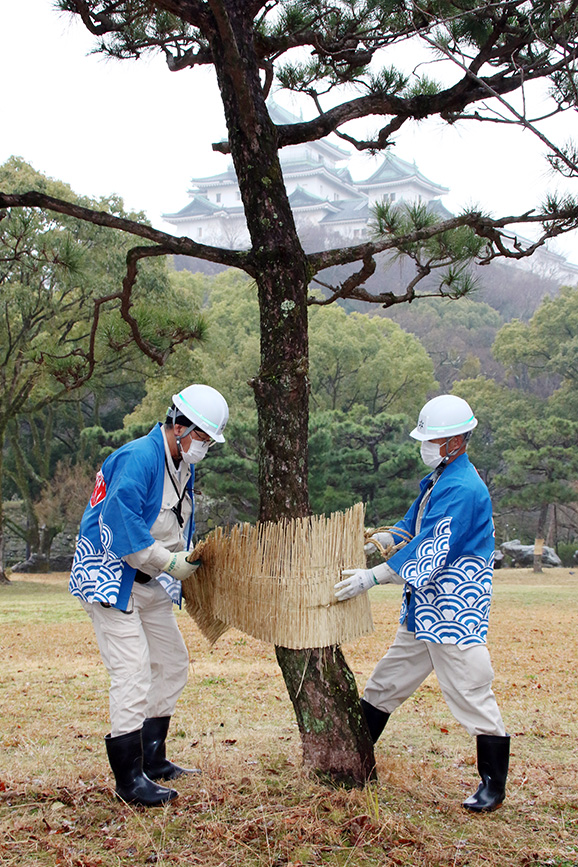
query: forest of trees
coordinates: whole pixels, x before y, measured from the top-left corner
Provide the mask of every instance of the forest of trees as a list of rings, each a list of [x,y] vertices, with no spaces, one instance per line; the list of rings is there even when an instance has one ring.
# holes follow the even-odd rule
[[[143,273],[150,336],[160,341],[168,320],[173,328],[185,309],[194,328],[160,368],[126,339],[126,326],[110,311],[93,353],[97,373],[84,383],[82,375],[89,351],[91,302],[114,289],[121,277],[126,243],[118,232],[104,254],[96,228],[76,237],[65,219],[46,221],[36,214],[18,214],[3,222],[2,246],[20,249],[18,259],[3,275],[2,338],[11,351],[3,357],[3,493],[8,534],[6,566],[33,552],[47,559],[54,550],[71,552],[76,528],[99,464],[112,449],[163,419],[171,394],[190,381],[206,381],[225,393],[232,409],[226,444],[198,469],[200,531],[223,522],[258,519],[257,419],[250,382],[259,367],[259,313],[254,281],[233,268],[214,276],[174,269],[168,260],[155,261]],[[493,496],[498,543],[515,536],[530,544],[549,505],[562,506],[555,526],[549,518],[550,541],[569,551],[578,546],[574,533],[572,506],[578,469],[575,447],[578,419],[578,289],[565,287],[551,298],[552,284],[530,273],[502,267],[472,296],[458,301],[425,297],[410,311],[346,312],[343,306],[311,307],[309,317],[311,394],[309,487],[313,512],[328,513],[364,501],[370,526],[396,521],[411,501],[422,469],[418,451],[407,435],[423,402],[438,391],[452,391],[469,399],[481,421],[469,451]],[[64,186],[41,176],[20,160],[12,160],[0,169],[0,176],[57,190]],[[510,286],[521,285],[517,306]],[[533,303],[529,305],[525,284],[532,286]],[[501,300],[501,307],[489,305],[483,298]],[[500,280],[507,281],[508,291],[498,292]],[[74,286],[80,280],[86,289],[82,296]],[[59,349],[58,369],[51,359]],[[121,200],[113,205],[122,214]]]

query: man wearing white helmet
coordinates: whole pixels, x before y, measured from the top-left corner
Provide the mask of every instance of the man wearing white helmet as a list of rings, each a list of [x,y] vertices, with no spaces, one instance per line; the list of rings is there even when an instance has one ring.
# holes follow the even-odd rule
[[[104,663],[110,675],[110,701],[111,731],[105,738],[108,758],[116,780],[116,795],[125,801],[151,807],[176,798],[176,790],[155,783],[160,779],[170,780],[189,772],[166,759],[165,743],[171,716],[188,677],[189,657],[172,609],[173,602],[181,602],[181,581],[191,576],[199,565],[187,562],[194,529],[193,483],[195,467],[205,456],[211,444],[225,442],[223,434],[230,411],[221,393],[207,385],[192,384],[174,396],[164,424],[157,424],[148,435],[123,445],[104,461],[81,522],[69,588],[90,615]]]
[[[493,672],[486,643],[491,595],[495,541],[490,497],[486,487],[466,454],[469,437],[478,423],[467,401],[452,395],[440,395],[424,405],[411,436],[420,442],[422,459],[433,471],[422,480],[420,493],[402,520],[395,525],[390,538],[378,538],[380,544],[397,543],[411,536],[411,540],[387,561],[372,569],[344,570],[343,579],[335,587],[338,601],[347,600],[378,584],[395,583],[404,585],[400,624],[393,644],[375,668],[366,685],[361,706],[375,744],[391,715],[435,669],[445,699],[454,716],[477,740],[478,769],[482,780],[476,792],[462,805],[471,812],[490,812],[504,801],[509,759],[509,742],[492,688]]]

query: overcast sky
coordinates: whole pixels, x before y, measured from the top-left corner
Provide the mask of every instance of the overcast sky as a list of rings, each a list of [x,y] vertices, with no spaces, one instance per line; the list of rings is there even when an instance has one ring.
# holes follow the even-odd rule
[[[171,74],[161,58],[119,62],[88,55],[95,41],[81,24],[52,10],[52,0],[0,0],[0,80],[3,84],[0,120],[0,164],[13,154],[23,157],[37,169],[70,184],[77,193],[92,196],[120,194],[128,208],[145,211],[154,226],[171,231],[160,215],[178,210],[187,204],[190,179],[225,170],[229,157],[213,153],[211,143],[224,137],[225,127],[218,91],[210,70],[188,70]],[[483,124],[448,126],[434,120],[414,125],[397,137],[395,153],[406,160],[415,160],[423,175],[451,189],[443,201],[451,211],[475,203],[494,214],[519,213],[540,203],[547,191],[566,190],[578,195],[578,182],[560,181],[551,175],[543,155],[545,147],[528,131]],[[548,131],[561,143],[578,134],[578,119],[575,111],[551,123]],[[573,233],[553,247],[578,264],[578,232]],[[355,156],[353,177],[367,177],[381,159]],[[298,114],[299,106],[287,94],[278,94],[278,102]]]

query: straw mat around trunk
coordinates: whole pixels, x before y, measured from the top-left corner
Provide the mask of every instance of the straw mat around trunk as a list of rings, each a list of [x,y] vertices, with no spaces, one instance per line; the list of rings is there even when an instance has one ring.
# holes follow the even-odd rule
[[[345,602],[337,602],[333,585],[340,580],[342,568],[365,568],[364,541],[364,509],[361,503],[344,512],[280,522],[236,525],[229,530],[218,528],[197,545],[190,559],[202,558],[201,567],[182,584],[186,608],[211,644],[229,627],[234,627],[261,640],[293,649],[335,645],[354,640],[374,631],[367,593]]]

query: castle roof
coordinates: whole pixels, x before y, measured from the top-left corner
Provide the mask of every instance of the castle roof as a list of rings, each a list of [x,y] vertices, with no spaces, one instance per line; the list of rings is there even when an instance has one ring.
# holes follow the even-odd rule
[[[298,208],[302,210],[309,208],[317,209],[321,208],[330,211],[336,211],[339,202],[331,202],[324,198],[320,197],[305,190],[301,186],[297,186],[288,198],[292,209]]]
[[[190,202],[178,212],[163,214],[163,218],[172,222],[176,222],[184,220],[189,221],[201,218],[208,218],[218,216],[229,216],[237,214],[242,215],[244,212],[241,205],[233,207],[229,206],[225,207],[221,204],[217,204],[213,203],[203,196],[198,194],[193,196]]]
[[[362,189],[366,189],[384,185],[390,186],[392,183],[413,180],[433,191],[437,191],[439,195],[449,192],[449,189],[426,178],[419,170],[416,164],[404,160],[389,151],[381,164],[371,176],[366,181],[358,181],[356,185]]]

